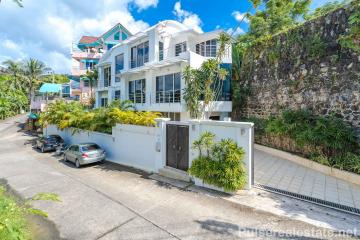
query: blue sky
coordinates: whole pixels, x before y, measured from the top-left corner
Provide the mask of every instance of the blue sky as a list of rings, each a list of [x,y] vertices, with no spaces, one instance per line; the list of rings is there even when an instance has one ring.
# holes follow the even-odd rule
[[[2,0],[0,6],[0,63],[8,59],[20,60],[30,57],[39,59],[59,73],[69,73],[71,68],[70,50],[72,43],[78,41],[82,35],[100,35],[118,22],[120,22],[134,33],[166,19],[172,19],[180,21],[190,28],[195,28],[202,31],[209,31],[220,28],[232,33],[238,24],[237,19],[241,18],[242,14],[248,10],[250,5],[248,0],[128,0],[23,0],[25,8],[19,8],[10,0]],[[332,0],[313,0],[312,9]],[[236,33],[241,34],[247,30],[247,23],[242,23]]]

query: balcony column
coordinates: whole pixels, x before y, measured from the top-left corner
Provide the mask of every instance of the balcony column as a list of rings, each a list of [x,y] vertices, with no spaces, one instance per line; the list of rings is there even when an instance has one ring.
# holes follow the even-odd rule
[[[95,106],[93,107],[98,108],[99,106],[99,101],[100,103],[99,94],[97,90],[95,93]]]
[[[155,87],[154,81],[155,82],[154,70],[151,69],[151,70],[145,72],[146,84],[146,105],[150,105],[149,106],[154,102],[154,97],[153,90]]]

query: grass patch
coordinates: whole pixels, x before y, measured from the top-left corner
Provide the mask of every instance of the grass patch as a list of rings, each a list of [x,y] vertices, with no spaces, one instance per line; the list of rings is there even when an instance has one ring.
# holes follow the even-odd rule
[[[0,179],[0,240],[26,240],[35,239],[37,240],[60,239],[59,234],[54,224],[46,220],[47,213],[41,210],[32,207],[32,203],[35,201],[48,201],[59,202],[61,201],[58,195],[53,193],[39,193],[28,199],[22,199],[5,183],[7,182]]]
[[[29,225],[26,219],[26,212],[25,208],[12,197],[6,194],[5,187],[0,185],[0,240],[24,240],[31,239],[31,234],[28,225]]]

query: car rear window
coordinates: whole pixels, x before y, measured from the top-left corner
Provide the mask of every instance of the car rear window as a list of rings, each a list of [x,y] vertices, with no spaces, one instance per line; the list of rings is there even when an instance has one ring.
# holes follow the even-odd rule
[[[88,145],[82,146],[82,151],[89,151],[101,149],[98,145],[94,144],[90,144],[92,145]]]
[[[54,142],[58,140],[57,138],[49,136],[49,137],[46,138],[46,140],[50,142]]]

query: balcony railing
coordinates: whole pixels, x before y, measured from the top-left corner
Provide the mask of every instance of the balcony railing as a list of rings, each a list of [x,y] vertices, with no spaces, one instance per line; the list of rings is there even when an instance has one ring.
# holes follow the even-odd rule
[[[134,93],[129,93],[129,100],[135,103],[145,103],[146,101],[146,96],[145,92],[138,92]]]
[[[81,59],[85,58],[90,59],[97,59],[101,58],[102,54],[103,53],[89,52],[76,51],[72,52],[72,58],[76,58]]]
[[[177,103],[181,101],[181,91],[179,90],[171,90],[167,91],[157,91],[156,94],[156,103]]]

